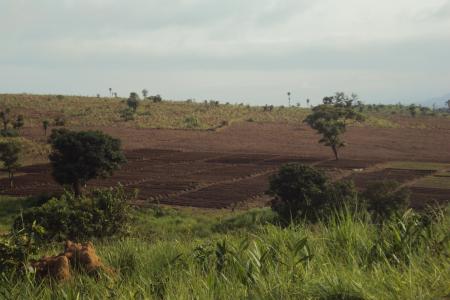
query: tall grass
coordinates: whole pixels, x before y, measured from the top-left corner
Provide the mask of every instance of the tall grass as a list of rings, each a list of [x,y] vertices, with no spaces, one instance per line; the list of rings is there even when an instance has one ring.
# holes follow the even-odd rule
[[[166,209],[162,212],[152,209],[138,214],[134,231],[127,237],[116,240],[95,241],[96,248],[105,263],[115,269],[115,275],[103,275],[99,278],[91,278],[82,274],[76,274],[72,280],[62,283],[35,280],[30,272],[25,278],[5,273],[0,281],[0,298],[11,299],[252,299],[437,299],[449,294],[450,270],[448,231],[450,223],[448,214],[438,213],[432,225],[423,226],[412,213],[388,221],[383,225],[373,225],[366,214],[354,214],[348,211],[338,212],[329,220],[313,224],[299,224],[283,228],[276,225],[276,218],[269,210],[261,209],[225,217]],[[48,253],[57,252],[58,245],[52,245],[42,251]]]

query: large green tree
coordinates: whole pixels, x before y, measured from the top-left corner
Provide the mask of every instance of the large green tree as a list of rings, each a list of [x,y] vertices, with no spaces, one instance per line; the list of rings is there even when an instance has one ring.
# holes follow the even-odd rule
[[[19,161],[19,157],[21,149],[17,143],[10,141],[0,143],[0,161],[3,162],[4,169],[8,172],[8,176],[10,184],[10,189],[14,188],[14,174],[17,168],[20,167]]]
[[[81,195],[81,187],[91,179],[100,177],[104,178],[112,175],[113,171],[117,170],[126,160],[121,150],[121,141],[99,131],[86,131],[76,132],[63,129],[53,131],[50,137],[50,142],[52,147],[52,151],[49,157],[53,168],[52,174],[57,183],[71,185],[76,196]]]
[[[337,161],[339,159],[338,152],[339,149],[345,146],[345,142],[343,141],[341,136],[345,132],[349,121],[356,121],[360,122],[364,120],[363,115],[355,111],[353,103],[359,98],[354,94],[348,96],[343,93],[337,93],[333,96],[323,98],[323,104],[317,106],[312,109],[312,113],[308,115],[304,122],[305,122],[322,136],[319,142],[331,148]]]

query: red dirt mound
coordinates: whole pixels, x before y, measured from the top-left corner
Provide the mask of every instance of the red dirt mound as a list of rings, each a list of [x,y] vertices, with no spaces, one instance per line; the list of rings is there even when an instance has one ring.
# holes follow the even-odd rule
[[[45,256],[39,260],[31,263],[31,267],[35,269],[39,278],[44,278],[49,277],[60,281],[71,279],[71,269],[83,270],[85,272],[90,275],[96,275],[101,271],[106,271],[107,273],[111,273],[111,269],[105,267],[98,256],[92,243],[90,242],[83,244],[66,241],[64,252],[55,256],[47,257]]]

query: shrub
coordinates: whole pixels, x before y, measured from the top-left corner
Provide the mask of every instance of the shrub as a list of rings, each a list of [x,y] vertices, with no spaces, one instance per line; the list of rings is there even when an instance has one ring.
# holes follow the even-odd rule
[[[155,103],[162,102],[162,97],[160,95],[157,95],[153,96],[149,96],[148,99],[149,100]]]
[[[54,126],[65,126],[66,122],[66,120],[63,116],[59,116],[55,118],[54,121]]]
[[[363,193],[362,196],[367,206],[368,211],[371,213],[375,221],[379,222],[389,218],[396,214],[399,215],[403,214],[407,209],[410,203],[410,193],[409,189],[400,187],[399,183],[395,181],[386,180],[371,183]]]
[[[0,132],[0,136],[5,137],[15,137],[19,136],[19,134],[17,130],[13,129],[1,129]]]
[[[199,127],[199,123],[198,119],[194,116],[188,116],[190,117],[186,117],[184,121],[186,128],[195,128]]]
[[[126,121],[130,121],[134,120],[134,110],[130,108],[127,108],[123,110],[120,115],[123,120]]]
[[[23,127],[25,123],[23,115],[18,115],[16,119],[13,124],[14,129],[18,129],[17,130]]]
[[[269,194],[276,196],[272,203],[272,208],[280,217],[285,223],[301,218],[311,218],[317,211],[317,209],[323,205],[324,193],[326,186],[327,179],[324,173],[311,167],[300,164],[288,164],[281,167],[279,173],[270,178],[270,183]]]
[[[78,241],[86,240],[94,237],[101,238],[123,233],[126,231],[128,222],[130,217],[129,208],[127,202],[128,196],[124,191],[122,187],[112,189],[98,190],[93,191],[91,195],[77,198],[71,193],[65,193],[59,198],[54,198],[48,201],[41,206],[30,208],[24,211],[22,216],[16,219],[13,226],[15,230],[19,229],[23,226],[26,232],[30,232],[34,223],[46,229],[41,238],[45,241],[60,241],[68,239]]]
[[[14,230],[10,233],[6,235],[0,235],[0,273],[5,271],[10,272],[16,270],[24,270],[25,265],[30,255],[35,254],[37,249],[36,241],[36,237],[43,234],[43,228],[33,223],[32,223],[28,232],[22,229],[18,230]]]
[[[275,196],[272,202],[272,209],[279,215],[281,222],[285,224],[302,219],[314,222],[321,218],[326,219],[331,215],[333,211],[340,209],[347,205],[356,206],[357,198],[357,193],[353,182],[344,181],[333,183],[329,182],[327,177],[322,171],[312,167],[296,163],[291,163],[281,167],[279,173],[271,177],[268,194]]]
[[[129,108],[136,112],[137,109],[139,105],[139,97],[137,93],[133,92],[132,92],[127,100],[127,104]]]
[[[358,193],[353,181],[343,180],[342,181],[338,181],[328,185],[327,190],[326,196],[327,200],[327,205],[329,209],[336,210],[341,208],[345,206],[352,211],[357,210],[360,203],[358,197]]]

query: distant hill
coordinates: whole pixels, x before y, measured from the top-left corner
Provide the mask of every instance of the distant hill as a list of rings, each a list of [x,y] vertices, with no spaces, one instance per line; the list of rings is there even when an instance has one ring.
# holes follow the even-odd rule
[[[447,107],[446,101],[450,100],[450,93],[447,94],[440,97],[435,97],[424,101],[419,104],[430,107],[433,107],[433,104],[435,104],[437,109],[438,108]]]

